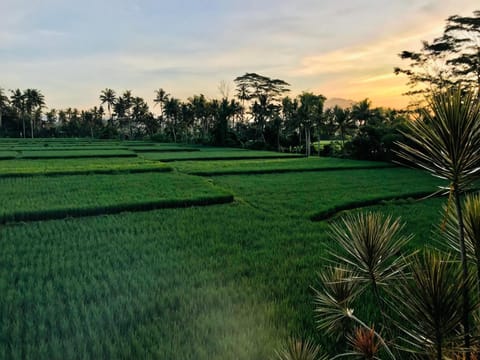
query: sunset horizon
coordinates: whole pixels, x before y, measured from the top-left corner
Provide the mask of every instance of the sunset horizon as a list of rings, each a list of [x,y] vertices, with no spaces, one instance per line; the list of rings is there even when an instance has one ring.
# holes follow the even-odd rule
[[[162,88],[182,101],[194,95],[203,94],[209,98],[219,98],[218,84],[225,82],[230,88],[230,95],[234,94],[234,78],[249,71],[290,82],[292,96],[308,91],[328,97],[360,101],[368,97],[376,107],[404,108],[411,100],[403,94],[409,90],[406,76],[394,75],[394,67],[408,65],[397,56],[402,50],[420,50],[422,40],[430,41],[441,35],[447,17],[455,14],[470,15],[477,5],[475,1],[463,0],[459,2],[447,1],[440,3],[432,1],[385,2],[381,0],[367,2],[358,0],[347,5],[329,3],[321,5],[311,1],[303,1],[294,5],[283,1],[258,4],[254,2],[197,2],[185,1],[167,5],[151,1],[121,2],[102,2],[94,12],[92,1],[68,5],[61,1],[49,0],[42,5],[8,0],[0,4],[0,10],[7,20],[0,25],[0,65],[3,70],[0,85],[4,90],[34,88],[44,93],[47,107],[59,109],[71,107],[86,109],[99,105],[99,93],[106,88],[112,88],[118,93],[128,90],[145,99],[152,109],[155,89]]]

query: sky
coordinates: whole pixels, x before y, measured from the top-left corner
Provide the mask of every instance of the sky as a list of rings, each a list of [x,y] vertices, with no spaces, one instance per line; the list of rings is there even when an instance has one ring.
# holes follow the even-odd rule
[[[235,95],[233,79],[248,72],[254,72],[291,83],[292,97],[306,90],[332,98],[338,97],[356,101],[369,98],[375,106],[402,108],[410,101],[403,93],[408,90],[405,77],[393,74],[393,67],[406,65],[397,55],[404,50],[420,50],[422,40],[432,40],[441,34],[447,17],[455,14],[468,16],[480,7],[477,0],[187,0],[81,0],[0,0],[0,87],[7,89],[37,88],[44,94],[48,108],[76,107],[84,109],[99,105],[99,93],[106,88],[113,88],[118,94],[128,89],[153,105],[154,90],[162,88],[172,95],[184,100],[193,95],[201,93],[212,99],[220,97],[219,84],[223,82],[230,86],[230,95]]]

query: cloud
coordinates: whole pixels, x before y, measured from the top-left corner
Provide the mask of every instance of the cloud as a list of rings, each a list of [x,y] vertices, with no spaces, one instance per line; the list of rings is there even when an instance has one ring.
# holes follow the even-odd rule
[[[170,2],[150,0],[117,0],[69,2],[62,0],[1,0],[0,13],[5,16],[0,23],[0,67],[2,71],[1,87],[35,87],[43,89],[51,106],[79,106],[83,104],[97,104],[98,92],[107,86],[120,90],[128,88],[148,99],[155,88],[163,87],[175,96],[185,98],[195,93],[217,95],[217,86],[220,80],[230,80],[246,72],[256,72],[288,81],[294,93],[307,89],[319,91],[328,96],[346,97],[361,90],[367,96],[388,94],[392,91],[404,92],[399,89],[401,79],[392,75],[393,67],[402,62],[396,54],[405,49],[419,49],[421,39],[430,39],[441,31],[446,17],[459,8],[465,9],[479,7],[474,0],[441,1],[423,0],[388,1],[384,0],[352,0],[348,2],[320,2],[316,0],[266,0],[261,2],[254,0],[181,0]],[[378,92],[374,87],[385,88]]]

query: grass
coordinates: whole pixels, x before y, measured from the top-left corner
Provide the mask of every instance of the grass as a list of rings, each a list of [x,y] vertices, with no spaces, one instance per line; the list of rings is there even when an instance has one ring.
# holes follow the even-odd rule
[[[17,152],[13,151],[8,151],[0,150],[0,160],[6,160],[13,159],[17,156]]]
[[[0,229],[2,273],[0,287],[0,305],[3,309],[0,330],[0,347],[4,358],[31,357],[42,359],[62,357],[73,358],[254,359],[270,358],[274,350],[289,333],[307,334],[328,347],[329,343],[315,330],[311,287],[316,281],[315,272],[320,270],[328,249],[335,246],[326,235],[327,224],[280,216],[243,204],[236,203],[217,207],[178,209],[16,225]],[[431,214],[436,214],[441,201],[435,200],[431,203],[421,203],[429,212],[413,211],[419,204],[409,204],[400,212],[409,220],[432,224]],[[419,237],[417,245],[427,241],[428,228]],[[417,230],[407,223],[407,231]]]
[[[61,152],[66,151],[99,151],[101,152],[107,150],[130,150],[125,146],[120,146],[104,145],[100,146],[91,144],[85,145],[78,145],[66,146],[63,144],[58,146],[52,146],[50,145],[46,147],[44,146],[23,146],[25,145],[18,146],[14,146],[11,148],[15,151],[23,152],[42,151],[50,152],[55,151]]]
[[[292,334],[310,336],[329,350],[333,344],[316,330],[313,312],[313,294],[312,289],[331,249],[337,246],[328,235],[328,221],[312,222],[309,217],[356,202],[360,204],[373,199],[402,196],[421,191],[434,191],[439,181],[419,171],[400,168],[363,169],[373,164],[329,159],[293,159],[281,159],[171,163],[178,171],[165,173],[6,178],[0,179],[0,191],[5,219],[31,212],[47,217],[58,212],[65,216],[71,208],[82,215],[85,210],[128,209],[127,204],[142,207],[158,200],[160,204],[196,199],[217,199],[234,194],[236,202],[207,207],[188,207],[23,223],[10,223],[0,227],[0,358],[74,358],[253,359],[270,359],[286,337]],[[411,246],[416,248],[431,243],[431,234],[441,219],[441,205],[446,199],[431,199],[426,201],[392,200],[364,209],[401,215],[407,224],[404,231],[417,234]],[[154,163],[141,158],[93,159],[50,159],[2,161],[1,175],[31,171],[37,174],[59,171],[79,171],[150,166]],[[256,153],[237,149],[200,148],[196,153],[213,157]],[[239,171],[238,175],[222,176],[207,179],[182,173],[200,171],[213,175],[223,171]],[[356,314],[375,312],[374,305],[367,302],[355,307]],[[256,171],[301,171],[247,176],[243,172]],[[344,170],[320,171],[336,167]]]
[[[252,151],[254,150],[246,151],[239,150],[237,151],[229,151],[207,152],[202,151],[198,152],[158,153],[144,153],[141,155],[150,160],[156,160],[165,162],[194,160],[201,161],[226,160],[259,159],[282,158],[289,158],[302,157],[301,155],[284,153],[279,153],[263,151]]]
[[[0,196],[2,200],[2,208],[0,212],[0,222],[13,221],[39,220],[79,216],[117,213],[123,211],[149,210],[158,208],[213,204],[232,201],[232,197],[226,192],[213,186],[203,179],[186,175],[170,173],[144,173],[146,174],[70,176],[46,177],[29,177],[0,179]]]
[[[164,146],[129,146],[128,149],[138,153],[167,152],[191,152],[200,151],[200,149],[196,148],[189,148],[181,146],[168,146],[170,147]]]
[[[331,210],[354,201],[358,203],[384,198],[399,197],[420,192],[434,192],[441,182],[428,174],[416,170],[401,168],[386,168],[384,169],[372,169],[335,171],[329,172],[252,175],[226,176],[215,178],[215,183],[233,192],[237,200],[246,202],[259,209],[276,214],[280,216],[310,218],[320,213]]]
[[[414,234],[414,238],[410,247],[416,249],[426,244],[433,246],[439,245],[431,240],[440,238],[440,226],[443,221],[444,215],[442,207],[448,200],[444,197],[420,200],[406,199],[391,201],[385,201],[379,204],[360,209],[355,209],[350,212],[368,211],[379,212],[390,215],[393,217],[401,217],[407,226],[405,232]],[[341,216],[347,212],[343,212],[337,216]]]
[[[141,158],[78,158],[56,159],[47,159],[22,159],[18,160],[2,161],[0,169],[0,177],[17,177],[39,175],[45,175],[92,174],[96,173],[100,174],[130,172],[130,173],[143,172],[155,172],[170,171],[171,168],[162,163],[158,162],[145,160]]]
[[[350,169],[356,168],[359,169],[366,168],[391,167],[392,165],[388,163],[360,161],[344,159],[326,158],[311,157],[309,158],[298,158],[251,160],[219,160],[214,162],[204,161],[184,161],[171,163],[171,165],[179,171],[191,174],[206,176],[224,175],[247,174],[259,174],[289,172],[316,171]]]
[[[19,157],[26,159],[62,158],[96,158],[127,157],[137,157],[137,154],[131,151],[118,149],[119,150],[90,150],[86,150],[56,151],[57,150],[34,151],[22,151]]]
[[[272,304],[260,298],[247,279],[239,282],[232,281],[244,277],[236,271],[246,271],[250,265],[237,263],[244,257],[237,258],[223,275],[221,270],[233,256],[240,255],[246,243],[228,244],[233,239],[225,236],[238,223],[236,207],[221,207],[205,212],[197,208],[181,210],[121,215],[110,217],[40,223],[5,228],[0,231],[3,251],[0,256],[9,266],[9,270],[2,273],[0,305],[9,312],[3,312],[1,334],[3,357],[68,358],[152,358],[185,359],[264,359],[277,342],[278,332],[270,328],[274,317]],[[222,223],[210,220],[220,216],[229,224],[225,227]],[[5,243],[2,239],[14,237],[17,241]]]

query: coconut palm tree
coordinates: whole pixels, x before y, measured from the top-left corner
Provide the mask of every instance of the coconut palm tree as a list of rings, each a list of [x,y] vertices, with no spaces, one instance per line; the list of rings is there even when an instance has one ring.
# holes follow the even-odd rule
[[[458,223],[457,236],[459,247],[463,278],[463,312],[462,321],[464,333],[464,345],[467,350],[466,359],[470,359],[470,322],[469,318],[470,300],[468,284],[467,280],[469,276],[465,238],[465,229],[461,203],[461,196],[480,175],[480,104],[473,93],[461,91],[458,87],[441,92],[434,93],[428,101],[428,107],[420,112],[422,117],[408,124],[408,131],[403,133],[412,145],[399,144],[400,148],[399,157],[426,170],[435,176],[448,181],[448,186],[443,188],[453,201],[455,206]]]
[[[165,108],[164,109],[166,117],[168,121],[168,125],[167,125],[170,129],[173,139],[176,144],[177,140],[177,135],[179,128],[179,124],[181,113],[181,105],[180,100],[172,97],[173,98],[169,98],[165,104]]]
[[[168,100],[170,95],[162,88],[158,88],[160,89],[155,90],[155,98],[153,99],[154,103],[154,106],[159,105],[160,107],[160,124],[164,123],[163,122],[164,112],[163,114],[165,104]]]
[[[111,109],[112,109],[116,101],[116,94],[114,90],[109,88],[105,88],[105,89],[101,91],[99,98],[101,102],[101,105],[105,104],[107,105],[107,109],[109,113],[110,117],[110,122],[112,119],[112,113]]]
[[[357,121],[359,126],[367,124],[369,120],[373,115],[371,108],[371,101],[367,98],[353,105],[352,108],[351,113],[353,118]]]
[[[208,138],[209,122],[209,106],[206,97],[202,94],[199,95],[194,95],[193,98],[189,98],[188,100],[191,106],[196,124],[196,126],[200,134],[200,138],[204,141]]]
[[[19,89],[15,89],[17,90],[11,90],[10,102],[11,104],[22,121],[22,136],[24,139],[26,135],[25,132],[25,114],[26,110],[25,105],[25,96],[23,92]]]
[[[2,118],[3,112],[7,107],[9,103],[9,99],[8,98],[4,93],[3,87],[2,89],[0,86],[0,129],[2,125]]]
[[[316,125],[318,130],[320,130],[320,125],[322,124],[323,116],[323,104],[326,98],[322,95],[316,95],[310,92],[304,92],[298,96],[299,102],[298,115],[305,132],[305,142],[306,156],[309,157],[310,156],[311,134],[311,129]]]
[[[354,118],[350,109],[343,109],[336,105],[333,109],[330,109],[329,114],[331,116],[337,130],[340,134],[341,139],[342,143],[342,149],[344,148],[345,140],[345,136],[353,131],[356,127]]]
[[[31,131],[31,138],[35,137],[34,136],[35,124],[35,118],[34,113],[42,109],[45,105],[45,99],[43,94],[39,90],[35,89],[27,89],[24,91],[25,101],[25,109],[30,119]]]

